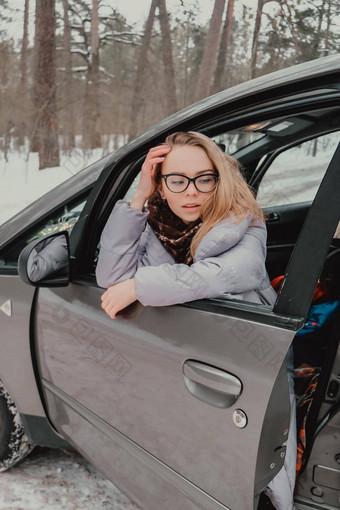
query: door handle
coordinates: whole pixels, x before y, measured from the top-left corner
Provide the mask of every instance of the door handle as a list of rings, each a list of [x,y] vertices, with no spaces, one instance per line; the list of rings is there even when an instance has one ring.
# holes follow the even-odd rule
[[[272,212],[266,215],[266,221],[267,223],[271,223],[278,222],[280,219],[280,214],[277,212]]]
[[[238,399],[242,391],[242,383],[238,378],[230,373],[207,364],[188,359],[183,366],[184,381],[188,390],[197,398],[216,407],[225,408],[232,406]]]

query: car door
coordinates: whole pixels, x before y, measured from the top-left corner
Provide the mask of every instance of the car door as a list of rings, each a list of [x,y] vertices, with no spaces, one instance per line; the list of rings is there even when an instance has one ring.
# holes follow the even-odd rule
[[[168,307],[144,307],[138,303],[122,312],[117,320],[112,320],[99,308],[102,289],[98,288],[90,274],[74,273],[73,282],[66,288],[39,288],[34,319],[35,329],[35,346],[47,413],[54,427],[138,503],[146,509],[224,508],[249,510],[254,508],[260,492],[281,468],[284,460],[289,418],[289,403],[285,356],[297,329],[303,324],[323,259],[336,224],[335,218],[340,200],[335,200],[330,213],[325,198],[329,190],[321,185],[315,202],[315,213],[310,214],[287,271],[285,285],[273,310],[266,306],[220,299],[206,300]],[[81,231],[87,244],[94,226],[89,222],[88,230]],[[307,283],[298,279],[306,266],[309,270]],[[323,240],[314,251],[309,249],[320,235]],[[326,222],[326,228],[315,220],[321,212]],[[105,175],[118,175],[119,163]],[[107,189],[107,183],[104,179],[97,187]],[[338,184],[339,176],[333,177],[330,185]]]
[[[54,426],[73,444],[128,493],[136,494],[143,508],[174,508],[174,501],[180,501],[178,508],[253,508],[254,498],[283,465],[289,420],[289,406],[287,382],[284,360],[295,331],[301,325],[301,319],[281,317],[266,307],[214,300],[169,307],[144,307],[138,304],[121,313],[119,319],[112,321],[100,308],[101,289],[78,283],[62,289],[39,289],[36,312],[37,336],[36,346],[48,414]],[[178,493],[173,501],[174,487]],[[169,501],[164,505],[164,493]]]

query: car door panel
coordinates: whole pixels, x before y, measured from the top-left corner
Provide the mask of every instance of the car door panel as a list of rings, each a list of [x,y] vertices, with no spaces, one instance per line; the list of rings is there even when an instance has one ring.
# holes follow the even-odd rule
[[[2,273],[1,277],[0,298],[0,317],[1,339],[1,362],[0,378],[17,407],[19,412],[43,416],[44,412],[36,383],[35,376],[31,360],[31,352],[29,330],[31,312],[35,289],[26,285],[17,275]]]
[[[183,510],[229,510],[225,506],[211,497],[173,470],[141,448],[123,434],[114,429],[102,420],[52,385],[45,381],[44,385],[47,405],[49,409],[53,408],[53,414],[60,425],[60,429],[65,437],[69,439],[84,456],[96,466],[141,508],[149,510],[172,510],[176,508]]]
[[[264,419],[274,384],[294,335],[293,331],[255,321],[251,323],[228,315],[228,308],[222,313],[181,306],[163,307],[144,307],[138,304],[123,312],[117,320],[111,320],[100,307],[101,289],[72,284],[64,289],[40,289],[36,315],[38,356],[43,384],[49,388],[48,411],[52,424],[74,443],[78,435],[66,431],[72,420],[65,404],[63,413],[55,411],[61,405],[57,393],[61,392],[72,400],[75,406],[105,422],[113,430],[122,434],[139,447],[228,508],[253,509],[256,466]],[[242,382],[242,391],[236,403],[228,408],[221,408],[201,400],[188,391],[184,380],[183,365],[188,359],[200,362],[236,376]],[[273,420],[262,452],[269,465],[258,467],[257,484],[264,486],[279,470],[283,462],[280,447],[285,440],[289,417],[288,382],[276,386],[276,397],[281,404],[279,419]],[[243,429],[235,425],[235,412],[238,408],[245,413],[247,424]],[[91,440],[97,442],[95,431]],[[51,388],[56,390],[51,397]]]

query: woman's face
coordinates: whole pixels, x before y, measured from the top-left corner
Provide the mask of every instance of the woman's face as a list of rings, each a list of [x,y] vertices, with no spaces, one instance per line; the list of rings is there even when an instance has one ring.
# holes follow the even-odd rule
[[[162,175],[177,174],[191,178],[197,177],[202,174],[216,173],[208,156],[202,148],[194,146],[174,146],[167,155],[162,165]],[[162,179],[161,188],[160,192],[163,199],[166,199],[170,208],[184,223],[188,224],[200,218],[201,206],[209,199],[213,192],[203,193],[198,191],[192,181],[186,190],[180,193],[171,192],[167,187],[163,178]]]

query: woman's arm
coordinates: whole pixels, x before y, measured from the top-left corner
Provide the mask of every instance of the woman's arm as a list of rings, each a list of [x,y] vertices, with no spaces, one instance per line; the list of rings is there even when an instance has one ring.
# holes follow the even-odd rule
[[[161,306],[187,302],[193,300],[220,296],[224,293],[238,294],[258,289],[266,278],[265,259],[265,252],[263,240],[264,231],[254,232],[259,227],[250,227],[240,242],[231,249],[216,257],[209,257],[196,262],[190,266],[183,264],[165,264],[155,267],[146,267],[138,269],[134,278],[136,298],[144,305]]]
[[[101,245],[96,271],[97,282],[100,287],[107,288],[119,282],[133,277],[137,269],[139,257],[141,253],[140,239],[145,228],[147,219],[149,212],[143,207],[146,201],[155,189],[155,174],[157,165],[163,161],[166,154],[170,151],[170,147],[164,145],[151,148],[142,166],[140,180],[135,194],[130,204],[123,201],[118,201],[113,210],[103,230],[100,241]]]
[[[100,241],[101,245],[96,270],[96,274],[97,282],[100,287],[106,288],[117,283],[123,279],[128,279],[133,277],[137,269],[138,261],[140,250],[140,239],[145,228],[149,212],[146,210],[141,211],[131,207],[127,202],[120,200],[116,204],[103,230]]]
[[[196,262],[190,266],[183,264],[165,264],[140,268],[136,272],[135,277],[112,286],[102,296],[102,306],[111,318],[115,318],[117,313],[137,299],[144,305],[163,306],[177,304],[205,298],[218,297],[225,293],[234,294],[246,293],[253,290],[257,290],[266,295],[268,303],[275,301],[275,291],[270,295],[269,281],[265,270],[265,244],[266,234],[265,225],[254,227],[250,227],[244,237],[236,246],[216,257],[210,257]]]

